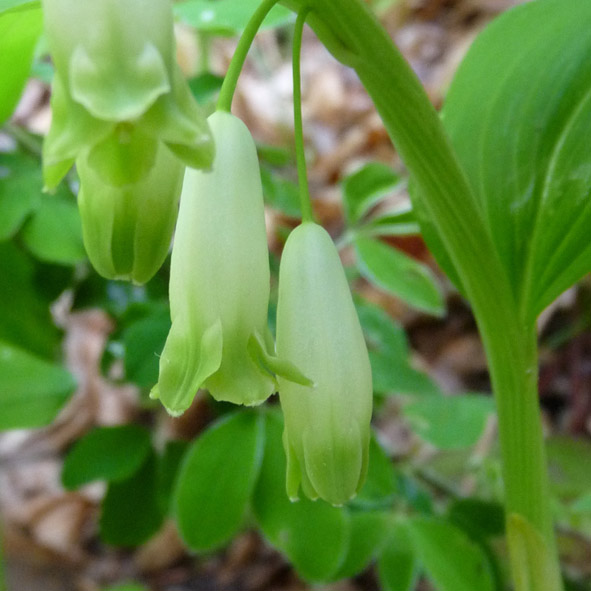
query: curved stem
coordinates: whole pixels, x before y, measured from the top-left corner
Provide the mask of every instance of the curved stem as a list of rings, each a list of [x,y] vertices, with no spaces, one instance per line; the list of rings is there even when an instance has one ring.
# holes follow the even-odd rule
[[[228,70],[223,82],[217,104],[217,109],[229,112],[231,111],[232,102],[238,79],[244,65],[248,52],[257,33],[265,18],[271,9],[277,4],[278,0],[263,0],[249,21],[241,36],[232,59]]]
[[[306,160],[303,131],[301,95],[301,72],[300,63],[303,29],[307,15],[310,11],[309,8],[303,8],[298,15],[294,29],[292,66],[293,76],[293,98],[294,120],[294,135],[297,167],[299,186],[299,193],[302,216],[302,221],[313,221],[313,214],[307,176]]]

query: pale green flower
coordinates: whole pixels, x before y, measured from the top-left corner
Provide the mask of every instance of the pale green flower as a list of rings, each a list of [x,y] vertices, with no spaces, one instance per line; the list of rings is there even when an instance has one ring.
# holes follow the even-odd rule
[[[367,469],[372,401],[372,383],[370,362],[363,335],[339,255],[328,233],[319,225],[307,221],[292,232],[285,245],[280,267],[277,321],[277,355],[290,361],[316,384],[312,389],[278,376],[280,399],[285,419],[284,443],[287,459],[287,491],[290,498],[297,499],[300,484],[305,495],[313,499],[319,497],[335,505],[342,505],[356,494],[364,482]]]
[[[90,167],[83,156],[77,159],[77,167],[81,182],[78,198],[85,247],[91,262],[96,270],[105,278],[130,280],[138,284],[146,283],[161,266],[168,252],[177,215],[184,170],[184,165],[161,143],[156,156],[155,163],[141,180],[119,187],[104,183],[95,170]]]
[[[56,70],[52,96],[52,125],[44,145],[44,174],[46,187],[54,188],[83,151],[86,165],[96,171],[106,183],[118,186],[136,182],[146,174],[154,164],[159,142],[163,143],[187,165],[195,167],[209,167],[213,154],[213,148],[205,120],[193,99],[175,60],[171,0],[42,0],[46,33]]]
[[[299,381],[308,382],[294,368],[273,358],[273,345],[268,333],[267,316],[270,286],[270,276],[262,188],[255,144],[246,126],[229,112],[215,112],[208,120],[217,147],[212,171],[187,170],[183,188],[171,263],[170,297],[172,326],[161,357],[159,381],[152,392],[152,397],[159,398],[171,414],[178,415],[188,408],[199,388],[206,388],[215,399],[253,406],[262,402],[276,390],[275,373],[281,372]]]

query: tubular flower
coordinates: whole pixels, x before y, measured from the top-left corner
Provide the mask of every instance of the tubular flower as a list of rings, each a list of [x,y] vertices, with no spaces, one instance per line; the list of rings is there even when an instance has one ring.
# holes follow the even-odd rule
[[[253,139],[245,125],[230,113],[216,111],[208,120],[217,147],[212,171],[187,170],[183,188],[171,264],[170,295],[172,326],[161,357],[159,381],[151,396],[159,398],[171,414],[179,415],[189,406],[199,387],[207,388],[215,399],[241,404],[254,405],[263,402],[275,389],[274,376],[263,368],[259,360],[265,357],[271,349],[267,335],[267,315],[270,285],[270,276],[262,190],[256,151]]]
[[[335,505],[341,505],[354,496],[363,484],[367,470],[372,400],[372,383],[370,362],[363,335],[339,255],[328,233],[319,225],[307,221],[292,232],[285,246],[280,266],[277,323],[277,355],[290,360],[316,384],[312,389],[278,377],[280,398],[285,419],[284,444],[287,457],[287,492],[292,500],[297,499],[300,484],[305,495],[313,499],[319,497]]]
[[[136,182],[151,169],[155,162],[159,141],[163,143],[188,166],[209,167],[213,156],[213,149],[206,123],[191,95],[175,60],[172,14],[170,0],[96,0],[92,2],[76,0],[42,0],[46,32],[56,69],[52,95],[52,125],[44,145],[44,174],[46,187],[54,188],[83,151],[85,164],[101,176],[107,184],[118,186]]]
[[[78,201],[82,223],[84,244],[92,265],[103,276],[110,279],[126,279],[138,284],[146,283],[161,266],[168,252],[177,215],[184,170],[184,165],[163,145],[159,145],[154,165],[142,180],[119,187],[104,183],[96,171],[89,166],[84,156],[77,159],[77,167],[81,182]]]

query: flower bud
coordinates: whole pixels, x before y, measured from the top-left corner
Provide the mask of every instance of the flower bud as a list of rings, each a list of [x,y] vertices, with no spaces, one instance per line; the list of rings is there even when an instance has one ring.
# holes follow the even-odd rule
[[[189,166],[208,167],[213,156],[211,140],[205,121],[192,97],[175,60],[171,0],[94,0],[42,0],[47,38],[56,68],[52,97],[52,125],[44,145],[44,171],[46,187],[55,187],[82,151],[87,151],[86,164],[102,176],[105,182],[118,186],[135,182],[144,176],[153,165],[158,148],[157,143],[162,142]]]
[[[136,182],[118,187],[106,183],[88,164],[84,155],[77,160],[77,167],[81,182],[78,201],[82,224],[84,244],[92,265],[104,277],[111,279],[127,279],[139,284],[147,282],[161,266],[168,252],[177,215],[184,170],[184,166],[164,145],[160,145],[155,158],[155,163],[144,178]]]
[[[367,469],[372,401],[372,379],[368,352],[339,255],[328,233],[319,225],[307,221],[293,231],[286,242],[280,266],[277,320],[277,355],[292,362],[316,384],[314,388],[302,386],[278,376],[280,399],[285,419],[284,444],[287,457],[287,492],[292,500],[297,499],[300,484],[305,495],[313,499],[319,497],[335,505],[342,505],[356,494],[364,482]]]
[[[270,286],[270,276],[262,190],[255,144],[246,126],[230,113],[216,112],[208,120],[217,147],[212,171],[187,170],[183,188],[171,263],[170,297],[172,326],[160,360],[159,381],[151,396],[159,398],[171,414],[180,415],[191,403],[199,387],[207,388],[215,399],[253,406],[263,401],[275,390],[274,377],[258,363],[257,348],[269,349],[267,315]]]

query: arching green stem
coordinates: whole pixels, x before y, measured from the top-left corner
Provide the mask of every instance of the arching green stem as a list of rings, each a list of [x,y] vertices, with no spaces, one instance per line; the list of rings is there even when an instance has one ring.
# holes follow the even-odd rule
[[[217,109],[230,112],[233,98],[238,79],[244,65],[249,50],[256,35],[269,11],[278,3],[278,0],[263,0],[263,1],[253,15],[245,28],[239,41],[223,83],[217,103]]]
[[[293,74],[293,97],[294,119],[294,132],[296,156],[298,175],[300,201],[303,221],[313,221],[313,214],[307,176],[306,160],[303,131],[301,96],[301,71],[300,64],[303,29],[307,15],[310,11],[309,8],[303,8],[298,15],[294,29],[292,66]]]
[[[419,81],[365,3],[358,0],[315,0],[307,21],[329,48],[335,47],[334,56],[346,55],[348,64],[353,66],[378,109],[387,130],[410,173],[415,187],[413,198],[416,209],[422,211],[437,234],[459,277],[463,291],[472,304],[487,355],[497,405],[513,578],[519,591],[560,591],[562,587],[551,516],[548,479],[537,395],[537,348],[535,327],[522,319],[510,284],[476,200],[437,115]],[[284,4],[297,11],[310,4],[309,0],[284,0]]]

